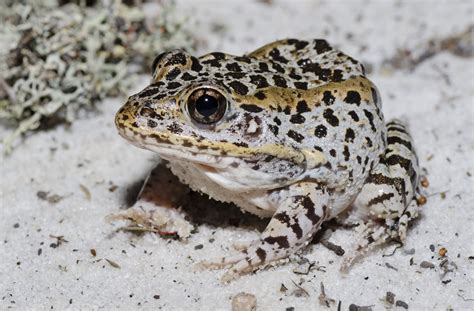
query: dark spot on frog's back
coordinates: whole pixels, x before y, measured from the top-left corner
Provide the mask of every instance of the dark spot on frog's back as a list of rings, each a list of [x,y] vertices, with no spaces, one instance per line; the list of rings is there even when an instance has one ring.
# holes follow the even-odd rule
[[[355,137],[355,132],[350,128],[349,127],[346,131],[345,136],[345,141],[347,142],[352,143]]]
[[[191,70],[197,72],[201,71],[203,67],[200,63],[198,59],[196,57],[192,56],[191,59]]]
[[[347,94],[346,98],[344,100],[346,103],[360,105],[361,100],[361,96],[360,96],[359,92],[355,91],[348,91]]]
[[[332,105],[334,103],[335,99],[336,98],[332,95],[331,91],[325,91],[323,94],[323,99],[322,97],[323,102],[327,105]]]
[[[237,72],[241,72],[242,70],[242,69],[239,65],[238,63],[234,62],[232,63],[230,63],[226,65],[227,70]]]
[[[278,62],[283,63],[285,64],[289,62],[285,57],[281,56],[280,52],[277,48],[273,48],[270,52],[269,55],[273,60]]]
[[[265,62],[259,62],[259,69],[263,72],[269,72],[269,68],[267,63]]]
[[[306,47],[309,43],[308,41],[299,40],[295,39],[288,39],[287,43],[289,44],[293,44],[297,50],[300,50]]]
[[[298,89],[300,89],[304,90],[308,89],[308,83],[306,82],[294,82],[294,86]]]
[[[314,47],[317,53],[320,54],[324,53],[331,50],[331,47],[326,40],[316,39],[315,42]]]
[[[269,86],[268,82],[267,82],[266,78],[260,75],[251,75],[250,78],[250,83],[254,84],[258,88],[264,88]]]
[[[350,154],[348,146],[346,146],[348,145],[344,146],[343,154],[344,156],[344,160],[347,161],[349,160],[350,156]]]
[[[273,79],[275,86],[281,87],[283,88],[287,88],[287,83],[285,79],[282,76],[278,75],[273,75],[272,79]]]
[[[246,95],[248,92],[249,91],[247,86],[242,83],[238,81],[233,81],[229,83],[229,86],[236,92],[241,95]]]
[[[332,74],[331,79],[331,81],[335,82],[339,82],[343,81],[343,77],[342,70],[336,69],[335,69]]]
[[[319,138],[322,138],[326,136],[327,134],[327,129],[324,125],[320,124],[322,125],[318,125],[315,129],[315,136]]]
[[[305,118],[300,114],[294,114],[296,115],[292,115],[290,119],[290,122],[294,124],[301,124],[305,122]]]
[[[376,132],[376,127],[375,127],[373,114],[369,111],[365,109],[363,110],[365,115],[369,121],[371,128],[373,132]]]
[[[287,136],[291,138],[295,141],[299,143],[304,139],[304,136],[297,132],[293,130],[289,130],[287,133]]]
[[[260,100],[264,100],[266,97],[265,93],[261,91],[259,91],[253,95],[255,96],[255,97]]]
[[[348,113],[355,122],[358,122],[360,120],[359,117],[355,111],[352,110],[348,112]]]
[[[306,101],[304,100],[302,100],[297,103],[297,109],[296,107],[297,112],[301,114],[302,113],[309,112],[311,111],[308,106]]]
[[[249,112],[257,113],[262,111],[264,109],[260,107],[252,104],[243,104],[239,106],[241,107],[241,108]]]
[[[334,115],[334,111],[331,109],[329,108],[324,111],[323,116],[329,124],[335,127],[339,125],[339,119]]]

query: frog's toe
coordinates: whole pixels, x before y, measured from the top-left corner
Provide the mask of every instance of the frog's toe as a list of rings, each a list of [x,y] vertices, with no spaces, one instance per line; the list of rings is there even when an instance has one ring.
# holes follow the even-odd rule
[[[223,257],[209,260],[205,260],[198,263],[198,266],[205,269],[221,269],[235,264],[245,259],[246,256],[244,252],[240,254],[235,254],[237,255]]]

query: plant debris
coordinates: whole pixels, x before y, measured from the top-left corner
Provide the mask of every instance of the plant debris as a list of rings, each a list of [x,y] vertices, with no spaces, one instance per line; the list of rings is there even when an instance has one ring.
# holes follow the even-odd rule
[[[390,264],[386,262],[385,265],[386,267],[393,270],[398,271],[398,269]]]
[[[0,120],[15,128],[13,132],[2,138],[5,152],[11,151],[13,142],[23,134],[36,129],[44,129],[61,123],[66,124],[72,123],[79,113],[89,111],[106,96],[114,96],[124,93],[130,85],[135,73],[147,72],[152,61],[160,52],[178,47],[192,50],[196,41],[183,26],[183,17],[179,17],[169,2],[160,2],[158,16],[147,18],[141,6],[126,6],[120,1],[96,1],[89,6],[80,6],[73,2],[59,7],[57,0],[36,1],[32,0],[15,1],[7,0],[0,2],[0,16],[2,23],[0,30],[0,42],[4,48],[0,52]]]
[[[291,294],[297,297],[301,297],[304,296],[308,297],[310,296],[307,290],[306,290],[301,286],[297,284],[297,283],[292,280],[292,282],[296,287],[296,289],[292,291],[292,293]]]
[[[321,242],[320,243],[328,249],[332,251],[338,256],[343,256],[345,252],[345,251],[342,247],[331,242],[327,240],[321,240]]]
[[[115,262],[109,259],[105,258],[106,261],[113,267],[119,269],[121,268],[120,265],[119,265]]]
[[[49,194],[49,192],[45,191],[38,191],[36,194],[39,199],[46,201],[52,204],[54,204],[60,202],[64,197],[57,194]]]
[[[63,244],[63,243],[67,243],[70,242],[63,237],[65,236],[58,236],[50,235],[50,237],[56,239],[56,242],[51,243],[50,246],[52,248],[56,248]]]
[[[81,184],[79,186],[81,190],[84,194],[87,201],[90,201],[91,199],[91,194],[89,189],[85,186]]]
[[[320,290],[319,301],[320,305],[324,305],[329,308],[332,307],[330,306],[336,302],[334,299],[328,297],[325,292],[324,284],[321,281],[320,286]]]
[[[425,42],[423,42],[413,49],[401,49],[392,57],[384,61],[384,66],[394,69],[407,69],[412,70],[417,66],[428,59],[443,51],[449,52],[460,57],[474,57],[474,46],[473,41],[474,35],[474,25],[470,25],[468,28],[461,32],[444,38],[434,38]]]

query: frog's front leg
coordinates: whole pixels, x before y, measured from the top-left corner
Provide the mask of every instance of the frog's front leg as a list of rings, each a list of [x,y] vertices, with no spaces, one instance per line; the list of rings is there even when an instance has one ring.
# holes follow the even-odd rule
[[[372,170],[361,191],[354,202],[354,213],[362,220],[359,225],[360,240],[357,244],[354,252],[346,257],[341,269],[346,270],[357,257],[378,245],[385,243],[389,239],[397,239],[403,243],[406,237],[406,232],[409,221],[417,217],[418,211],[413,199],[417,194],[419,183],[419,169],[417,157],[411,137],[406,126],[397,119],[387,123],[387,146],[385,154],[381,158],[380,163]],[[382,219],[382,225],[379,224]]]
[[[289,186],[288,196],[280,205],[262,234],[259,240],[255,241],[238,255],[226,257],[217,260],[201,262],[201,266],[209,268],[221,268],[227,266],[231,266],[227,273],[223,276],[222,280],[226,282],[231,280],[241,274],[247,273],[265,266],[270,263],[287,257],[309,243],[315,232],[320,228],[321,224],[329,215],[329,198],[326,189],[315,183],[303,182]]]
[[[130,225],[123,228],[131,231],[141,231],[156,232],[163,236],[170,235],[177,235],[180,239],[185,239],[189,236],[192,229],[192,225],[184,219],[182,212],[178,210],[185,196],[189,191],[188,187],[179,182],[178,178],[174,176],[164,162],[161,162],[153,169],[147,177],[141,189],[133,206],[124,212],[114,216],[115,219],[124,219],[128,221]]]

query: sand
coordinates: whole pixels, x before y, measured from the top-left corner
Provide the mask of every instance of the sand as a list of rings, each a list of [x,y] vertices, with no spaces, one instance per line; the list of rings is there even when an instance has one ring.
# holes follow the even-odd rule
[[[343,258],[319,243],[311,246],[290,262],[245,276],[225,286],[218,281],[224,271],[199,271],[194,268],[198,261],[229,254],[233,244],[257,239],[259,233],[254,225],[234,226],[241,219],[253,219],[227,207],[218,211],[220,222],[197,224],[196,231],[187,242],[163,239],[153,234],[136,235],[118,230],[120,224],[111,224],[106,217],[127,207],[137,188],[157,160],[153,153],[132,147],[117,135],[113,122],[113,116],[125,99],[119,98],[106,100],[100,108],[100,113],[81,118],[69,128],[59,127],[30,137],[9,156],[0,156],[0,309],[35,310],[55,309],[86,310],[104,309],[147,310],[231,310],[233,297],[242,292],[256,296],[257,310],[337,310],[348,310],[350,305],[369,306],[374,310],[394,309],[425,310],[474,310],[473,190],[474,114],[474,65],[472,57],[460,57],[448,51],[437,53],[410,69],[384,66],[400,49],[410,49],[422,54],[429,40],[448,37],[464,31],[473,21],[473,4],[468,1],[385,1],[381,2],[351,1],[178,1],[176,8],[190,19],[196,34],[204,43],[199,52],[222,51],[235,54],[245,53],[273,40],[289,37],[300,38],[324,38],[350,55],[364,62],[380,91],[387,120],[396,116],[409,122],[421,163],[429,181],[427,204],[422,207],[421,216],[410,228],[405,247],[391,244],[369,254],[344,276],[338,270]],[[349,250],[354,237],[353,231],[340,228],[329,234],[329,241]],[[307,275],[294,273],[302,257],[313,264]],[[145,76],[130,93],[143,88],[148,80]],[[395,295],[393,304],[385,302],[388,291]],[[321,284],[324,284],[326,299],[321,299]],[[443,246],[447,251],[444,257],[438,255]]]

